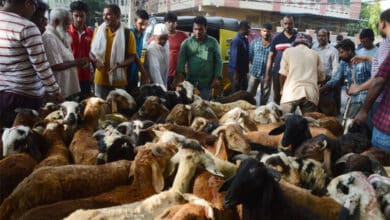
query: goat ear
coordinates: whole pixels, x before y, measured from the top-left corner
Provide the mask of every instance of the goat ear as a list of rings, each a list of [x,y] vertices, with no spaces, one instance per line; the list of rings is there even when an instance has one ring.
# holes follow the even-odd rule
[[[323,140],[321,143],[322,145],[320,149],[318,150],[322,151],[326,149],[328,145],[327,142],[327,140]]]
[[[84,120],[84,114],[87,103],[87,100],[82,100],[84,101],[81,101],[79,105],[80,109],[80,119],[83,120]]]
[[[286,128],[285,124],[284,124],[280,126],[271,130],[269,133],[269,135],[278,135],[284,132]]]
[[[232,177],[226,180],[219,189],[218,192],[223,192],[227,191],[230,187],[234,180],[235,176],[232,176]]]
[[[164,178],[162,172],[161,172],[162,170],[155,161],[151,163],[152,177],[154,190],[158,193],[162,191],[164,187]]]
[[[203,164],[205,169],[210,173],[217,176],[221,177],[225,177],[224,176],[216,167],[212,160],[212,159],[207,158],[206,160],[206,158],[202,158],[202,164]]]
[[[168,164],[167,170],[168,176],[171,176],[174,172],[177,164],[179,163],[180,157],[177,152],[170,160],[170,162]]]
[[[25,148],[28,148],[25,150],[29,150],[28,151],[35,160],[40,161],[42,160],[42,155],[38,148],[35,146],[34,145],[32,138],[33,137],[28,137],[27,140],[27,144],[26,142]]]
[[[328,175],[328,176],[332,176],[331,165],[332,164],[331,157],[331,150],[329,149],[325,149],[324,153],[324,157],[323,162],[325,170]]]

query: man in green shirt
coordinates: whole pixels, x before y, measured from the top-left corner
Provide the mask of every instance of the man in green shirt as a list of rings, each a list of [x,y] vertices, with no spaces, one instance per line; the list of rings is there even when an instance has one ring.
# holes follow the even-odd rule
[[[211,96],[211,88],[219,87],[222,76],[221,69],[222,71],[222,64],[220,48],[216,39],[208,35],[206,31],[207,21],[205,17],[201,16],[197,16],[194,20],[193,29],[193,36],[184,41],[181,46],[178,64],[176,71],[178,74],[179,81],[182,81],[184,77],[184,69],[186,62],[188,65],[188,72],[186,75],[186,80],[190,82],[200,90],[200,94],[203,99],[209,100]]]

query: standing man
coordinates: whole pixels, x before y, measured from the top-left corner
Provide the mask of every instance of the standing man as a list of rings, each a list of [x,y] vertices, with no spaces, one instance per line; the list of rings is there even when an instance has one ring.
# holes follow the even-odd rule
[[[169,34],[168,33],[169,49],[169,62],[168,85],[168,89],[172,90],[176,90],[172,84],[174,79],[176,75],[176,67],[177,67],[180,50],[180,45],[181,47],[182,42],[188,38],[188,36],[185,32],[177,30],[176,31],[177,21],[177,15],[171,12],[168,12],[164,19],[165,24],[167,27]]]
[[[93,35],[93,30],[86,25],[86,18],[88,11],[87,4],[81,1],[75,1],[70,4],[70,8],[72,15],[73,19],[73,23],[68,27],[68,32],[72,38],[72,42],[71,47],[74,58],[89,58],[90,47]],[[77,70],[81,92],[80,93],[80,100],[87,98],[91,95],[91,72],[90,65],[86,65],[81,67],[77,67]]]
[[[63,8],[55,8],[50,13],[50,22],[42,36],[48,59],[57,81],[61,89],[61,93],[64,98],[70,100],[77,97],[75,97],[80,91],[78,76],[76,67],[84,66],[89,64],[89,58],[80,58],[74,59],[70,45],[72,40],[67,31],[72,19],[69,11]]]
[[[36,24],[36,25],[39,29],[42,35],[45,32],[47,24],[48,24],[48,20],[45,15],[49,8],[49,6],[45,3],[40,1],[39,0],[35,11],[30,20],[34,23]]]
[[[239,27],[239,31],[234,39],[232,40],[230,48],[230,57],[229,68],[228,70],[231,83],[231,87],[232,93],[241,90],[246,90],[248,85],[248,80],[247,75],[249,71],[249,43],[247,37],[249,33],[250,29],[250,24],[246,21],[241,21]]]
[[[337,70],[339,63],[339,57],[337,49],[329,43],[329,34],[328,30],[324,29],[319,29],[317,36],[318,44],[312,48],[315,51],[319,54],[325,76],[325,81],[330,80]],[[336,116],[338,115],[341,103],[341,86],[339,86],[334,89],[332,93],[325,93],[320,96],[320,101],[318,107],[320,111],[327,115],[332,116]]]
[[[374,45],[375,35],[372,29],[362,29],[359,35],[359,39],[361,43],[362,47],[363,48],[358,49],[356,53],[357,55],[362,56],[369,56],[372,62],[372,58],[375,57],[377,51],[377,47]]]
[[[148,70],[152,82],[158,84],[163,85],[167,89],[168,72],[169,58],[168,51],[165,47],[168,40],[168,32],[167,28],[165,24],[157,24],[154,26],[153,35],[154,39],[148,46],[145,59],[145,65]]]
[[[133,62],[130,66],[130,70],[128,71],[127,80],[128,82],[127,89],[130,93],[134,94],[136,93],[135,91],[138,87],[139,77],[139,73],[137,72],[141,71],[142,76],[145,77],[146,74],[140,61],[142,54],[144,35],[144,33],[148,25],[149,16],[147,12],[144,10],[138,10],[135,12],[134,25],[131,29],[130,29],[133,34],[135,38],[136,50],[136,54],[135,61],[137,62]]]
[[[103,15],[104,23],[99,26],[93,37],[90,54],[90,59],[96,68],[94,81],[95,85],[95,95],[101,98],[105,99],[110,91],[116,88],[125,88],[127,85],[126,71],[128,66],[135,60],[136,54],[136,48],[135,39],[133,34],[130,30],[128,38],[126,40],[125,27],[120,21],[121,14],[119,6],[114,4],[109,4],[104,6]]]
[[[60,90],[47,60],[40,31],[34,23],[29,20],[35,11],[37,4],[37,0],[26,0],[22,1],[6,0],[4,6],[0,11],[0,26],[1,32],[0,45],[9,45],[0,47],[0,76],[0,127],[10,127],[16,115],[14,111],[17,108],[25,108],[38,109],[43,103],[43,98],[45,93],[58,102],[62,101],[62,97],[60,94]]]
[[[271,36],[272,26],[270,23],[264,23],[261,32],[261,40],[259,37],[251,42],[249,52],[249,59],[252,64],[252,68],[250,72],[250,76],[247,91],[254,96],[256,95],[256,91],[260,82],[261,82],[261,90],[260,105],[266,105],[270,94],[270,88],[264,86],[264,80],[263,78],[265,74],[268,56],[269,55],[270,47]]]
[[[303,114],[307,112],[312,112],[317,111],[317,105],[319,101],[319,94],[318,83],[324,80],[321,61],[319,55],[314,51],[310,49],[312,45],[312,41],[311,36],[300,33],[297,35],[293,45],[294,47],[286,49],[282,57],[279,74],[280,72],[281,100],[281,106],[284,113],[290,113],[295,112],[297,106],[299,106]]]
[[[364,83],[370,79],[371,73],[371,63],[367,61],[355,64],[351,61],[355,55],[355,45],[350,39],[345,39],[339,43],[336,47],[339,52],[339,56],[341,60],[340,64],[336,72],[328,82],[321,88],[321,92],[326,92],[332,90],[335,86],[339,85],[341,80],[344,75],[348,81],[348,88],[355,84],[358,86]],[[351,96],[351,104],[348,109],[347,116],[349,118],[354,118],[360,109],[366,97],[367,90],[352,94],[349,90],[347,93]]]
[[[267,62],[267,66],[264,80],[266,84],[266,87],[270,87],[271,83],[270,82],[270,74],[272,74],[272,80],[274,96],[273,99],[278,105],[280,102],[280,90],[279,75],[280,63],[284,50],[290,47],[294,41],[297,33],[294,29],[294,20],[292,16],[287,15],[282,19],[281,23],[284,28],[283,32],[280,33],[275,36],[271,43],[271,46]]]
[[[194,20],[193,27],[193,36],[184,41],[181,47],[180,52],[178,65],[176,71],[178,74],[179,82],[184,80],[184,69],[186,62],[188,65],[188,72],[186,75],[186,80],[190,82],[198,88],[203,99],[208,100],[211,98],[211,88],[217,88],[220,84],[220,80],[222,77],[222,61],[220,48],[216,39],[208,35],[207,34],[207,21],[205,17],[201,16],[197,16]]]

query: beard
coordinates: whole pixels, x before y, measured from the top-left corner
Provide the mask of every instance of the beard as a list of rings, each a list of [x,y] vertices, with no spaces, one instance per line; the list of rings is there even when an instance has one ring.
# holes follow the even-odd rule
[[[68,33],[66,29],[65,29],[63,25],[59,25],[55,28],[56,32],[57,30],[58,36],[62,42],[67,46],[65,47],[70,47],[70,46],[72,42],[72,38]]]
[[[348,63],[349,63],[354,56],[355,55],[350,55],[350,56],[343,58],[339,58],[342,60]]]

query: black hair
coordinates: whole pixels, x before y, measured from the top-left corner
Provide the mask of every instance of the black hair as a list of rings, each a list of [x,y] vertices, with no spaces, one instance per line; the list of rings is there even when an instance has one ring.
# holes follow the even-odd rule
[[[355,50],[355,46],[354,42],[349,39],[345,39],[343,40],[339,43],[336,46],[337,49],[341,48],[346,51],[350,51],[354,52]]]
[[[390,9],[386,9],[388,10],[383,11],[380,16],[380,21],[390,22]]]
[[[262,27],[268,30],[272,30],[272,24],[270,23],[264,23]]]
[[[196,16],[194,19],[193,23],[200,24],[200,25],[204,25],[206,28],[207,24],[207,19],[203,16]]]
[[[108,8],[112,10],[115,15],[119,16],[121,15],[121,11],[119,6],[115,4],[108,4],[104,6],[104,8]]]
[[[3,1],[11,4],[21,4],[25,2],[25,0],[7,0]]]
[[[374,41],[375,36],[373,30],[368,28],[369,29],[362,29],[359,36],[359,39],[367,38],[372,41]]]
[[[135,16],[134,19],[138,19],[140,18],[145,20],[149,20],[149,16],[147,12],[144,10],[140,9],[135,12]]]
[[[250,27],[250,25],[248,21],[241,21],[239,25],[239,29],[249,29]]]
[[[344,39],[344,36],[340,34],[339,34],[336,36],[336,40],[341,41]]]
[[[37,3],[36,9],[33,15],[31,16],[30,20],[34,22],[34,24],[36,20],[37,22],[38,16],[39,16],[43,14],[44,15],[46,11],[50,10],[49,9],[49,6],[45,3],[39,0]]]
[[[88,13],[88,8],[87,4],[81,1],[75,1],[71,3],[70,6],[70,10],[71,12],[78,11],[85,11],[83,12]]]
[[[293,22],[295,22],[295,20],[293,16],[291,15],[286,15],[281,19],[283,20],[285,18],[292,19]]]
[[[176,14],[172,12],[168,12],[164,18],[164,22],[169,22],[167,21],[173,22],[177,22],[178,19]]]

